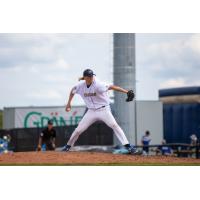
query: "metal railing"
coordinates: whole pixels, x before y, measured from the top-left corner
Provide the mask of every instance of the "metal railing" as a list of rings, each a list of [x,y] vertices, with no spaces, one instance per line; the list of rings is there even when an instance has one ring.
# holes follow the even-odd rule
[[[150,149],[153,148],[157,148],[168,147],[172,148],[172,151],[173,149],[174,153],[176,153],[178,157],[182,157],[180,156],[183,155],[195,154],[195,158],[199,159],[200,158],[199,154],[200,156],[200,143],[198,143],[195,145],[188,144],[182,143],[169,143],[167,144],[162,144],[156,145],[158,144],[152,145],[138,145],[134,147],[138,148],[149,147]]]

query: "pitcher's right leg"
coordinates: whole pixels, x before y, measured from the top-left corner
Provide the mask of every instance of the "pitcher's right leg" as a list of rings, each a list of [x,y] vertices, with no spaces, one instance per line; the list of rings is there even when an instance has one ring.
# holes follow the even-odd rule
[[[92,110],[88,110],[87,112],[82,119],[78,125],[79,126],[75,129],[66,145],[63,149],[63,151],[69,151],[70,147],[74,145],[74,144],[77,140],[78,138],[81,134],[82,133],[92,124],[96,121],[95,115],[94,114]]]

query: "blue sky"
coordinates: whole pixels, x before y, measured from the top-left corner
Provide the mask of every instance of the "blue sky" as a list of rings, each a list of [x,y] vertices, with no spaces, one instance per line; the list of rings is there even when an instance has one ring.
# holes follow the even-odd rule
[[[58,105],[64,105],[71,87],[75,85],[79,76],[81,76],[82,72],[85,68],[92,68],[101,80],[112,83],[112,34],[0,34],[0,89],[1,93],[0,104],[0,108],[11,106]],[[200,85],[199,77],[200,73],[200,34],[145,34],[136,34],[136,68],[137,90],[137,99],[144,100],[158,100],[158,89],[162,88]],[[84,104],[78,96],[74,100],[74,104]]]

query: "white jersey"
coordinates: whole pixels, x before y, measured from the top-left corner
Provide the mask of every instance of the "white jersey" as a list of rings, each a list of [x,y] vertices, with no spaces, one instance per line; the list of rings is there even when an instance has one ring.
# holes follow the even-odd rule
[[[88,89],[85,81],[80,83],[72,89],[72,93],[74,94],[78,94],[82,97],[85,102],[87,107],[88,107],[88,110],[81,120],[77,127],[72,134],[67,144],[67,145],[72,146],[74,145],[80,135],[91,125],[97,121],[102,121],[107,124],[110,128],[112,128],[114,132],[119,140],[123,145],[129,144],[129,143],[123,131],[117,123],[112,114],[109,106],[108,105],[110,104],[110,100],[108,96],[108,90],[110,86],[110,85],[102,83],[95,79]]]
[[[102,107],[103,106],[107,106],[110,104],[110,100],[108,96],[108,89],[110,86],[110,85],[102,83],[102,82],[96,80],[95,79],[88,89],[85,81],[80,83],[73,88],[72,91],[73,94],[79,94],[83,99],[88,109],[97,109]]]

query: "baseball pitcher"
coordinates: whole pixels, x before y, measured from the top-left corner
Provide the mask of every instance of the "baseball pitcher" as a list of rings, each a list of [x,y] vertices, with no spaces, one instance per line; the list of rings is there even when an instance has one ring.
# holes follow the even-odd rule
[[[83,77],[79,78],[79,80],[85,80],[82,81],[74,87],[73,87],[69,96],[68,102],[66,106],[66,110],[68,113],[71,109],[71,102],[75,94],[79,94],[83,99],[88,109],[88,110],[80,122],[78,126],[74,131],[71,136],[69,140],[62,150],[65,151],[69,151],[74,144],[77,140],[81,133],[82,133],[92,124],[96,121],[102,121],[112,128],[114,132],[119,140],[128,150],[130,154],[134,154],[136,152],[136,148],[130,144],[125,135],[123,131],[117,123],[113,116],[111,112],[110,105],[109,107],[110,100],[108,96],[108,90],[113,90],[127,94],[127,102],[134,100],[134,94],[132,90],[127,90],[117,86],[113,85],[107,85],[98,81],[94,77],[95,75],[91,69],[86,69],[83,73]]]

